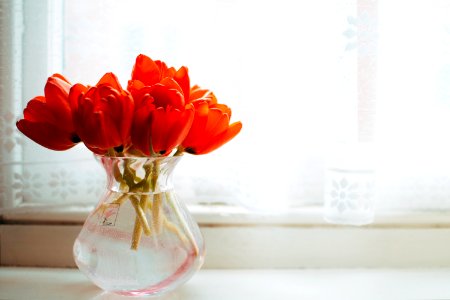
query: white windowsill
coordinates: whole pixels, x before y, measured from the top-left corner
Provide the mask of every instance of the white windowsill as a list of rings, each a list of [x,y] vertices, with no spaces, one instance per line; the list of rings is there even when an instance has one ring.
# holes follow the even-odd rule
[[[450,267],[450,218],[448,213],[434,213],[378,214],[374,223],[368,226],[356,227],[329,224],[323,221],[320,209],[304,209],[283,214],[259,213],[233,207],[191,207],[191,212],[199,224],[205,239],[207,252],[204,269],[267,268],[403,268],[423,268]],[[91,207],[51,208],[22,208],[3,212],[0,227],[0,265],[15,266],[59,267],[74,267],[71,248]]]
[[[450,299],[450,269],[379,269],[375,270],[363,269],[344,270],[340,269],[305,270],[266,270],[202,270],[184,285],[172,293],[153,298],[161,300],[245,300],[250,299],[267,300],[280,299],[287,300],[310,299],[356,300],[431,299]],[[105,293],[91,283],[82,273],[75,269],[13,268],[0,268],[0,299],[33,299],[37,300],[108,299],[131,299],[126,297]],[[136,297],[135,299],[149,299],[142,297]]]
[[[321,207],[313,207],[297,209],[281,212],[251,210],[235,206],[213,205],[209,206],[203,205],[191,205],[189,210],[199,225],[272,225],[318,227],[344,227],[341,225],[336,225],[328,223],[323,220]],[[82,224],[94,206],[86,205],[58,206],[29,205],[29,206],[24,205],[16,208],[0,210],[0,223],[9,224],[78,224]],[[421,227],[450,228],[450,211],[427,211],[405,212],[392,212],[382,211],[376,213],[375,221],[370,225],[362,226],[367,228],[396,227],[394,228]]]

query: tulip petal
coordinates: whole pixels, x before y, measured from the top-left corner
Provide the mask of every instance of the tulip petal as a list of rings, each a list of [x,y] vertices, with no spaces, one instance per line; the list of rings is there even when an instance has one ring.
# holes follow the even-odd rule
[[[152,155],[151,154],[150,147],[150,141],[151,119],[151,112],[155,109],[154,105],[150,104],[148,105],[142,106],[135,111],[131,133],[131,140],[134,146],[143,153],[148,156]]]
[[[169,89],[174,89],[178,91],[179,93],[183,95],[183,90],[179,84],[178,83],[178,82],[173,79],[169,77],[165,77],[167,78],[162,79],[160,83],[160,84],[165,86]]]
[[[58,77],[49,77],[46,84],[44,88],[44,93],[47,99],[47,102],[51,105],[56,105],[63,104],[67,103],[67,97],[69,93],[71,86],[68,82]]]
[[[137,56],[135,64],[133,68],[132,75],[132,80],[138,80],[145,84],[143,85],[149,86],[153,85],[159,82],[161,78],[160,77],[160,69],[158,65],[151,59],[147,56],[141,54]]]
[[[168,68],[166,64],[163,62],[159,60],[154,60],[155,64],[158,66],[160,73],[160,75],[159,80],[164,79],[162,78],[168,77],[172,78],[173,77],[175,73],[175,69],[172,67]]]
[[[191,147],[197,141],[201,139],[204,133],[205,129],[208,119],[209,108],[207,102],[203,101],[198,103],[195,107],[195,112],[193,122],[188,134],[182,143],[182,146],[186,148]]]
[[[59,126],[47,123],[33,122],[25,119],[21,119],[16,124],[17,128],[25,135],[32,140],[42,146],[52,150],[60,151],[69,149],[77,144],[73,142],[74,138],[74,133],[69,133],[59,127]]]
[[[187,67],[182,66],[175,74],[174,77],[175,80],[181,88],[186,102],[190,97],[190,81]]]
[[[184,107],[184,99],[182,94],[177,90],[161,84],[155,84],[150,89],[150,93],[154,99],[154,103],[156,107],[166,107],[170,106],[175,108],[179,108],[179,109]]]
[[[121,91],[122,89],[122,88],[116,75],[111,72],[109,72],[104,75],[96,85],[97,86],[103,85],[107,85],[117,90],[117,91]]]
[[[68,97],[71,86],[68,82],[64,80],[59,77],[49,77],[46,84],[44,89],[45,97],[47,105],[47,110],[51,111],[51,113],[61,121],[59,125],[67,131],[73,131],[72,112],[69,102]]]
[[[190,100],[192,101],[204,98],[206,95],[210,93],[210,91],[206,89],[201,89],[197,84],[190,89]]]
[[[154,98],[151,95],[151,87],[145,87],[135,92],[133,95],[134,104],[136,109],[137,109],[143,106],[149,105],[149,103],[153,103],[154,102]]]
[[[216,103],[217,104],[210,104],[211,109],[212,108],[215,108],[221,110],[222,112],[227,114],[230,119],[231,117],[232,112],[231,110],[228,106],[224,104],[220,104]]]
[[[58,125],[58,120],[52,113],[48,108],[45,97],[39,96],[29,101],[24,111],[24,118],[32,122],[40,123],[49,123],[54,125]]]
[[[88,89],[84,85],[80,84],[76,84],[72,86],[69,93],[69,97],[68,99],[72,112],[76,112],[78,110],[80,98],[84,96]]]
[[[53,74],[51,77],[55,77],[61,79],[61,80],[67,82],[70,86],[70,82],[62,75],[58,73]]]
[[[177,109],[165,109],[161,107],[153,111],[151,138],[151,144],[153,148],[153,152],[163,155],[167,155],[183,141],[187,134],[191,126],[194,115],[194,111],[192,107],[184,111],[181,111]]]
[[[141,90],[145,88],[145,85],[139,80],[129,80],[128,83],[127,89],[132,95],[134,99],[137,108],[138,106],[139,108],[140,102],[138,99],[140,98],[139,94],[141,91]]]
[[[205,127],[204,134],[206,137],[211,136],[213,136],[221,133],[227,129],[228,128],[229,120],[228,115],[223,113],[218,109],[214,109],[214,108],[209,110],[208,119],[208,121]]]
[[[200,100],[204,101],[208,101],[210,105],[217,104],[217,99],[214,94],[214,93],[207,89],[203,89],[201,88],[197,85],[196,85],[192,87],[190,91],[189,102],[192,102]]]
[[[239,133],[242,128],[242,123],[240,122],[236,122],[232,124],[231,124],[227,130],[219,135],[213,138],[210,142],[210,143],[205,144],[200,147],[192,149],[195,151],[191,154],[196,154],[198,155],[210,153],[223,145],[232,139]]]

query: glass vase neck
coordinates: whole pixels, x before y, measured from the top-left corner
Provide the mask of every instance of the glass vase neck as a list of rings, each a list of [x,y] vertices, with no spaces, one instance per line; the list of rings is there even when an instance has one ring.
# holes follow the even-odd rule
[[[107,177],[107,188],[114,192],[140,194],[152,194],[164,192],[173,189],[172,178],[172,174],[175,167],[181,158],[181,156],[161,157],[113,157],[96,155],[96,157],[106,171]]]

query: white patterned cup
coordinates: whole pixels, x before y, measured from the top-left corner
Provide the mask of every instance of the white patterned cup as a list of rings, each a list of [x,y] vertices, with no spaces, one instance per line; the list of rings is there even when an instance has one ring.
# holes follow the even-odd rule
[[[372,223],[374,219],[375,184],[376,176],[373,160],[373,155],[370,155],[372,149],[354,146],[347,146],[336,151],[334,158],[327,168],[325,172],[324,203],[324,218],[327,222],[336,224],[357,225],[364,225]]]

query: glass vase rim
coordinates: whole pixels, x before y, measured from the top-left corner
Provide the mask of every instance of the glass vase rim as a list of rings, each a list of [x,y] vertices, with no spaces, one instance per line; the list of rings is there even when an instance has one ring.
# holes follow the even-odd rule
[[[176,161],[182,158],[183,156],[184,155],[170,156],[112,156],[101,154],[95,154],[94,152],[94,157],[101,159],[118,160],[122,160],[120,161],[131,159],[129,160],[142,161]]]

